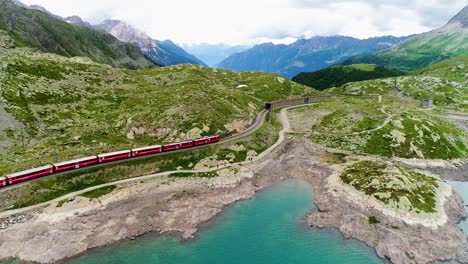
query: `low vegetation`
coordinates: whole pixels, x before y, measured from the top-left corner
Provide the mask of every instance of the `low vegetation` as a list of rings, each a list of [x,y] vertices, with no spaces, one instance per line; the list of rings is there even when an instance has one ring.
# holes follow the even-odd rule
[[[218,170],[214,171],[208,172],[192,173],[188,173],[184,172],[173,173],[169,175],[169,177],[184,178],[192,177],[209,178],[217,177],[218,175]]]
[[[344,62],[344,64],[367,63],[382,65],[390,68],[397,69],[404,72],[410,72],[443,60],[468,54],[468,38],[466,32],[466,14],[467,10],[466,6],[461,12],[442,28],[414,36],[410,38],[406,41],[392,48],[373,54],[354,57]]]
[[[361,99],[352,99],[347,101],[352,103],[338,103],[336,109],[327,105],[320,105],[310,109],[310,116],[316,112],[324,115],[310,130],[310,139],[326,146],[351,151],[358,154],[371,154],[389,157],[447,159],[468,157],[468,134],[462,129],[447,121],[441,120],[422,111],[387,107],[385,113],[377,111],[371,104],[365,103]],[[325,107],[329,112],[321,112]],[[360,100],[362,103],[355,103]]]
[[[2,87],[0,94],[0,175],[11,172],[61,161],[105,152],[195,138],[206,135],[219,134],[225,136],[237,133],[249,126],[263,108],[266,101],[315,94],[314,90],[291,82],[274,74],[246,72],[240,73],[188,65],[134,71],[117,69],[80,58],[70,59],[56,55],[40,53],[26,48],[1,49],[0,56],[0,80]],[[237,88],[237,84],[247,84],[247,87]]]
[[[369,154],[390,157],[442,159],[464,158],[468,157],[468,133],[460,127],[439,117],[446,111],[468,112],[468,97],[467,80],[461,76],[468,76],[467,57],[461,57],[435,64],[409,76],[359,82],[346,84],[338,88],[332,88],[327,91],[337,94],[338,98],[328,100],[307,108],[295,113],[297,121],[292,126],[295,131],[302,132],[307,132],[311,140],[326,146],[346,150],[358,154]],[[422,98],[433,97],[436,109],[430,110],[422,108]],[[377,95],[382,95],[382,102],[378,101]]]
[[[109,185],[111,186],[107,186],[90,191],[84,193],[79,195],[80,196],[85,197],[91,199],[99,198],[100,197],[108,194],[114,191],[116,187],[115,185]]]
[[[381,66],[370,64],[354,64],[347,66],[339,65],[331,66],[331,67],[314,72],[303,72],[291,79],[296,82],[313,88],[319,90],[324,90],[328,88],[341,86],[347,83],[360,81],[377,79],[381,78],[399,76],[404,74],[395,70],[391,70]]]
[[[0,193],[0,211],[5,209],[20,208],[41,203],[60,197],[69,193],[85,189],[94,186],[124,179],[168,171],[181,170],[190,170],[196,168],[211,168],[215,169],[219,165],[234,163],[243,161],[260,153],[276,142],[278,138],[278,133],[281,127],[275,112],[270,122],[266,122],[263,126],[253,133],[245,137],[218,145],[213,145],[198,149],[192,149],[182,152],[175,152],[141,159],[125,161],[117,164],[113,164],[105,167],[98,167],[66,174],[55,177],[46,178],[26,185],[19,186],[14,189],[10,189]],[[191,176],[184,174],[175,174],[174,177]]]
[[[380,221],[374,216],[369,216],[368,220],[369,224],[373,224],[372,225],[380,223]]]
[[[405,211],[409,211],[417,213],[432,213],[436,212],[436,195],[440,180],[421,171],[377,161],[362,161],[353,164],[347,167],[340,176],[343,182],[352,186],[358,190],[381,201],[390,207]],[[376,219],[369,219],[369,223],[378,221]]]
[[[372,94],[397,95],[401,97],[410,97],[420,102],[424,99],[433,97],[435,106],[442,110],[468,112],[468,56],[463,56],[443,61],[417,71],[408,76],[400,77],[346,84],[339,88],[334,88],[330,90],[336,94],[355,95],[367,95]]]
[[[66,203],[71,201],[71,199],[62,199],[64,200],[61,200],[57,203],[56,207],[59,208],[61,207]]]

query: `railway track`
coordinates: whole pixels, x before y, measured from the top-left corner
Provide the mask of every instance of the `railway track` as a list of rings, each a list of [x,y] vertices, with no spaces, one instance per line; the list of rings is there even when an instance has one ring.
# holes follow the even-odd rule
[[[151,179],[157,177],[167,176],[174,173],[201,173],[212,172],[220,169],[227,168],[237,165],[243,165],[258,161],[264,157],[284,141],[285,135],[289,130],[290,125],[287,115],[287,110],[290,109],[300,107],[305,105],[292,106],[294,107],[283,108],[280,113],[280,121],[283,127],[283,128],[279,133],[279,137],[277,141],[266,150],[252,160],[235,163],[227,164],[219,167],[202,170],[180,170],[163,172],[154,174],[131,178],[117,181],[94,186],[78,191],[67,194],[49,201],[27,207],[0,212],[0,219],[17,214],[22,213],[52,204],[56,203],[62,200],[73,198],[79,195],[90,191],[109,186]],[[269,111],[264,111],[259,114],[257,119],[249,129],[232,137],[227,138],[221,142],[213,144],[214,145],[228,142],[248,135],[256,131],[263,123],[268,112]],[[93,167],[98,167],[109,164],[116,164],[124,161],[102,164]],[[65,173],[54,174],[46,177],[58,176]],[[196,149],[206,147],[206,146],[195,147],[190,149]],[[170,152],[171,153],[188,150],[186,149]],[[23,185],[33,181],[22,183]],[[17,186],[22,186],[19,183]],[[44,177],[40,179],[47,178]],[[82,169],[78,169],[77,171]]]
[[[198,146],[184,149],[175,150],[167,152],[163,152],[150,155],[146,155],[141,157],[135,157],[128,159],[118,160],[116,161],[103,163],[76,169],[69,171],[62,172],[27,181],[20,183],[7,186],[0,189],[0,193],[8,190],[20,187],[33,182],[45,179],[82,171],[94,168],[98,168],[122,163],[135,160],[139,160],[157,156],[164,156],[169,154],[178,153],[190,150],[195,150],[222,144],[239,139],[246,136],[250,135],[263,125],[266,116],[268,112],[267,110],[262,110],[249,128],[242,132],[222,139],[219,142],[211,144]]]
[[[263,125],[266,117],[272,110],[281,108],[286,109],[293,107],[298,107],[318,102],[331,96],[309,96],[303,98],[287,99],[266,104],[266,109],[260,112],[251,126],[243,132],[221,139],[219,142],[210,144],[187,148],[165,152],[142,156],[143,157],[133,157],[129,159],[124,159],[85,167],[69,171],[58,173],[16,184],[15,184],[0,188],[0,193],[12,189],[17,188],[29,183],[48,178],[86,170],[96,168],[123,163],[132,160],[144,159],[156,156],[162,156],[174,153],[205,148],[209,146],[222,144],[242,138],[251,134]],[[272,105],[281,104],[276,107],[271,107]]]

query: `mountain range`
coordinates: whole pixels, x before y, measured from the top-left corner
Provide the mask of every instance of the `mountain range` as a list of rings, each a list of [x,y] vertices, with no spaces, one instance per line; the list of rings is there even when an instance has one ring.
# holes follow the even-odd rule
[[[466,6],[444,26],[438,29],[429,32],[414,36],[406,41],[387,50],[366,56],[360,56],[354,57],[344,62],[344,64],[365,63],[370,63],[377,64],[397,69],[401,71],[408,72],[424,67],[445,59],[468,54],[468,6]]]
[[[188,53],[169,40],[161,41],[152,39],[145,33],[123,21],[117,20],[107,20],[97,25],[93,25],[85,21],[78,16],[71,16],[64,18],[56,15],[50,12],[44,7],[37,5],[33,5],[29,6],[17,0],[10,0],[15,4],[24,9],[40,11],[54,18],[67,22],[67,23],[95,31],[106,31],[122,42],[136,44],[144,54],[146,58],[153,63],[160,66],[168,66],[178,64],[193,64],[206,65],[206,64],[194,56]]]
[[[8,32],[8,34],[14,38],[18,46],[25,46],[35,48],[41,51],[53,53],[69,57],[77,57],[75,56],[87,57],[97,62],[105,63],[117,67],[124,67],[132,69],[150,67],[155,65],[147,59],[138,47],[132,44],[123,42],[108,33],[94,30],[69,24],[57,17],[52,15],[43,8],[39,6],[25,7],[25,5],[17,1],[13,2],[9,0],[0,0],[0,29]]]
[[[390,36],[370,38],[363,40],[351,37],[343,36],[333,36],[323,37],[319,36],[308,39],[301,39],[289,45],[282,44],[276,45],[272,43],[264,43],[242,52],[234,54],[218,64],[218,67],[238,71],[261,71],[278,73],[290,79],[301,72],[315,71],[342,62],[347,59],[357,55],[368,54],[380,51],[391,47],[400,43],[409,37],[396,37]]]
[[[117,20],[106,20],[100,24],[92,26],[94,29],[103,30],[111,34],[120,40],[125,42],[134,43],[139,47],[146,56],[149,59],[155,63],[162,66],[168,66],[178,64],[185,64],[183,63],[203,65],[206,66],[206,64],[194,56],[188,53],[183,49],[179,47],[170,40],[161,41],[153,39],[143,32],[123,21]]]

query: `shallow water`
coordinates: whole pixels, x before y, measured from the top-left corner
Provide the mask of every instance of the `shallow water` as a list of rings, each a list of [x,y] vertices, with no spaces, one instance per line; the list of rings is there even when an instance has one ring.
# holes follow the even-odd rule
[[[448,181],[448,182],[462,197],[464,201],[465,209],[466,211],[468,204],[468,182]],[[468,219],[461,222],[460,225],[466,235],[468,235]]]
[[[352,240],[343,240],[340,234],[334,230],[321,230],[313,228],[306,228],[301,225],[304,216],[313,206],[313,195],[309,186],[303,182],[294,181],[278,184],[257,194],[254,199],[237,203],[229,207],[211,224],[200,232],[195,240],[183,244],[174,236],[165,236],[147,235],[132,241],[127,241],[114,246],[91,250],[85,255],[66,263],[84,264],[130,263],[135,264],[151,263],[204,264],[218,263],[229,264],[259,264],[266,263],[270,264],[309,263],[347,263],[352,264],[387,263],[378,258],[372,250],[360,242]]]

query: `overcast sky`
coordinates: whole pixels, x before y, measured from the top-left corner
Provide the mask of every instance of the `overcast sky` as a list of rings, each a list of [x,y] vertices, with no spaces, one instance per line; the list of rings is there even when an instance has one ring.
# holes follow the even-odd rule
[[[345,35],[360,38],[388,35],[400,36],[424,32],[442,26],[468,3],[468,0],[299,0],[130,0],[20,0],[26,4],[40,4],[51,12],[61,16],[79,15],[86,21],[97,23],[109,18],[124,20],[141,29],[156,39],[170,39],[178,43],[208,43],[251,44],[270,41],[276,43],[289,43],[300,37],[309,37],[317,35]]]

